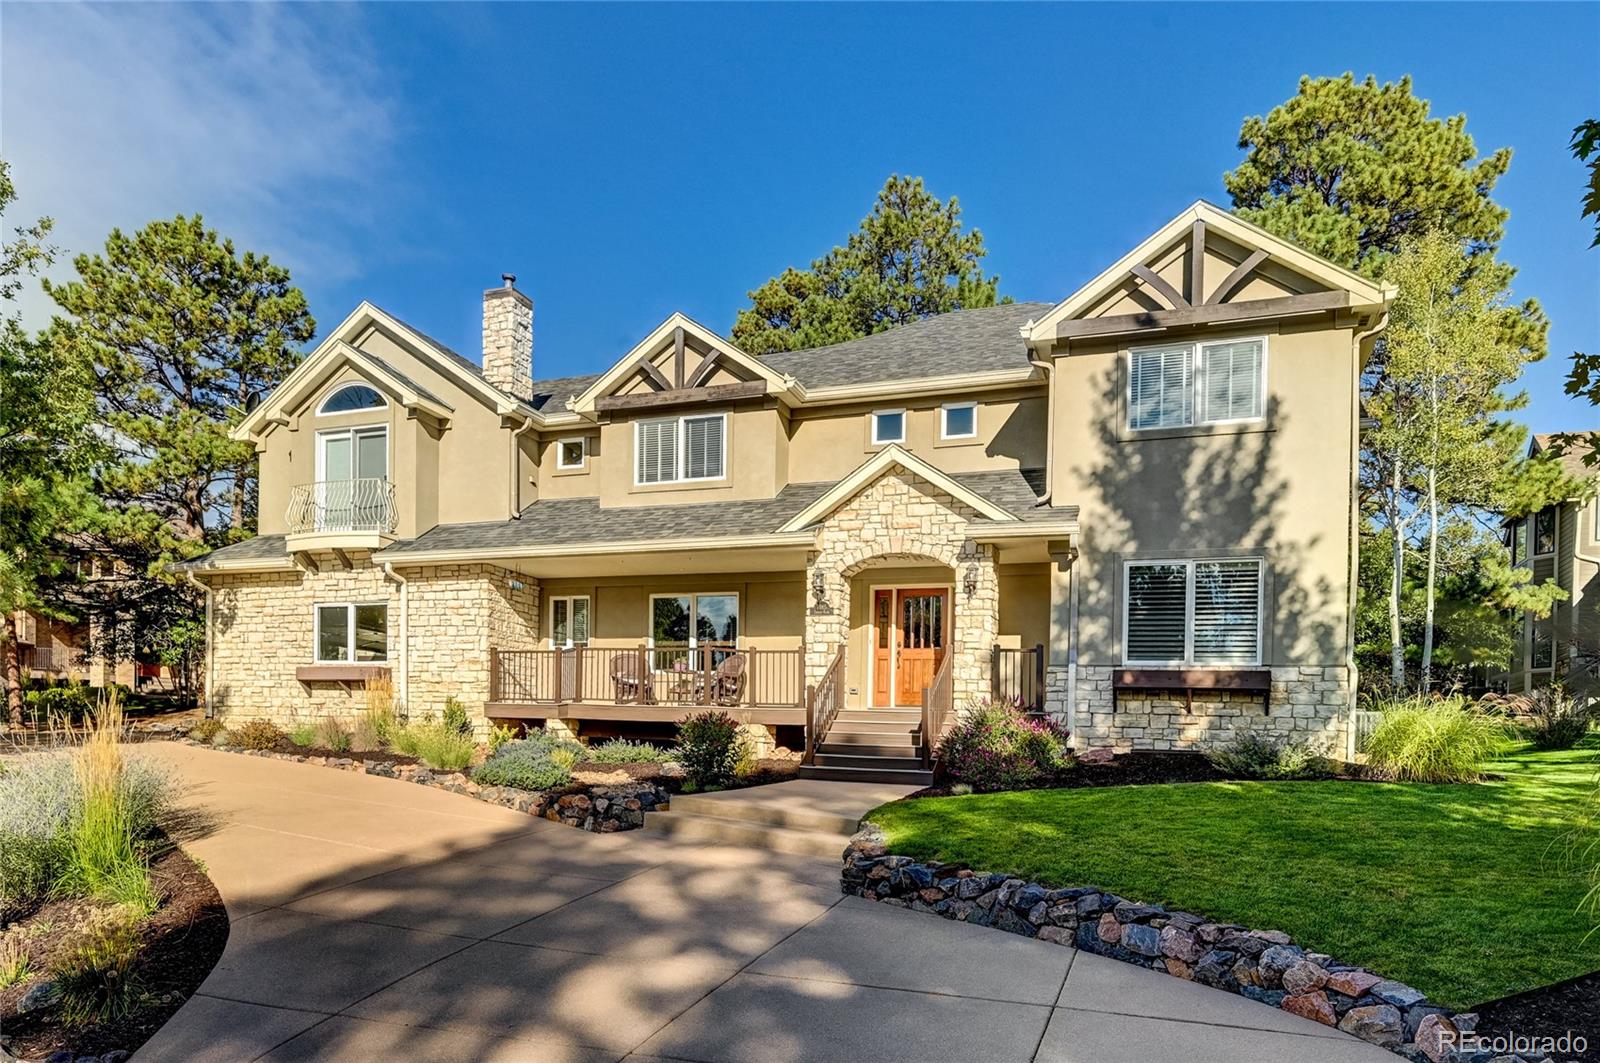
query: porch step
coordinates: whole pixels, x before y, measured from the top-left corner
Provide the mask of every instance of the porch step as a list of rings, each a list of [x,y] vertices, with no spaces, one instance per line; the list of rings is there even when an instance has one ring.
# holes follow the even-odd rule
[[[895,734],[902,735],[914,734],[920,731],[920,720],[914,723],[891,721],[877,721],[835,720],[828,728],[827,735],[842,734],[858,734],[881,735]]]
[[[822,739],[822,745],[879,746],[891,746],[902,749],[920,747],[921,742],[919,733],[911,731],[884,732],[873,731],[863,732],[841,731],[833,727]]]
[[[835,767],[819,764],[801,765],[799,769],[800,779],[807,779],[898,784],[919,787],[932,785],[932,772],[922,768],[920,759],[905,758],[897,761],[905,767],[862,768],[848,767]]]
[[[786,827],[737,819],[680,812],[681,795],[673,799],[670,812],[647,814],[643,829],[683,840],[726,844],[803,855],[838,858],[849,844],[849,834]]]
[[[871,743],[837,742],[825,740],[818,747],[818,755],[870,757],[913,758],[920,759],[920,743],[913,740],[897,742]]]
[[[829,752],[822,746],[815,759],[815,764],[827,767],[879,770],[922,770],[921,756],[908,756],[906,750],[895,750],[887,754],[845,753]]]
[[[893,709],[841,709],[835,717],[836,722],[846,721],[857,722],[884,722],[905,723],[916,725],[921,723],[921,709],[895,708]]]

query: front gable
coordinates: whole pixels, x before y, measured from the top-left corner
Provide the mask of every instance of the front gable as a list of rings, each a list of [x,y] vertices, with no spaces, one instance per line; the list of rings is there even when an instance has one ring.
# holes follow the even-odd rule
[[[882,449],[778,529],[781,533],[801,531],[857,504],[862,497],[870,495],[881,479],[897,473],[907,476],[925,494],[931,494],[948,508],[958,510],[965,517],[1005,523],[1018,522],[1016,515],[963,485],[952,477],[895,444]]]
[[[1198,201],[1085,286],[1023,329],[1023,337],[1037,349],[1078,339],[1342,311],[1374,312],[1387,305],[1395,291],[1318,257],[1204,201]]]
[[[571,404],[577,414],[593,417],[596,413],[769,396],[794,397],[796,384],[682,313],[674,313],[610,368]]]

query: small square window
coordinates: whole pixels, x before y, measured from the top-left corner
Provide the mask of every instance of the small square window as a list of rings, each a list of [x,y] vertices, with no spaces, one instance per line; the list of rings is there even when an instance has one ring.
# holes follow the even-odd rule
[[[941,438],[946,440],[975,438],[977,434],[976,415],[976,406],[973,402],[944,406],[941,410]]]
[[[557,445],[557,468],[565,470],[582,469],[585,465],[587,453],[586,439],[582,437],[573,438],[560,440]]]
[[[901,410],[885,410],[872,413],[872,444],[879,445],[905,442],[905,411]]]

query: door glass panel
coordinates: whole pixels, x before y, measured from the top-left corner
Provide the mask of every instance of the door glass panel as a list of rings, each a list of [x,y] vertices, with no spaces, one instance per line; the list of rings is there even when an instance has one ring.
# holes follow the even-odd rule
[[[317,620],[317,661],[344,661],[348,659],[348,610],[345,605],[318,607]]]
[[[571,600],[571,641],[576,644],[586,644],[588,640],[589,622],[588,614],[589,608],[589,598],[576,598]]]
[[[902,600],[902,646],[907,649],[937,649],[942,647],[943,623],[942,611],[943,595],[907,595]]]
[[[381,661],[387,659],[387,609],[385,605],[358,605],[354,608],[355,620],[355,648],[357,661]]]
[[[356,476],[363,478],[387,479],[387,434],[385,428],[372,431],[363,431],[356,435]]]
[[[559,647],[567,645],[569,636],[568,599],[558,598],[553,600],[552,607],[552,639],[554,646]]]
[[[880,591],[877,597],[876,617],[877,639],[877,648],[886,650],[889,646],[891,615],[890,595]]]

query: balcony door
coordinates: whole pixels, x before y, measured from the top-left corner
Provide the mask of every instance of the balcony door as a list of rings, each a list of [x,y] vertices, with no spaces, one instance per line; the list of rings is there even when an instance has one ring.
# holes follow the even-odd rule
[[[388,465],[387,426],[380,425],[318,432],[316,526],[318,531],[335,531],[381,529],[386,516]]]
[[[876,588],[873,593],[871,706],[880,707],[920,705],[923,689],[931,685],[945,655],[949,628],[949,590],[945,588]]]

